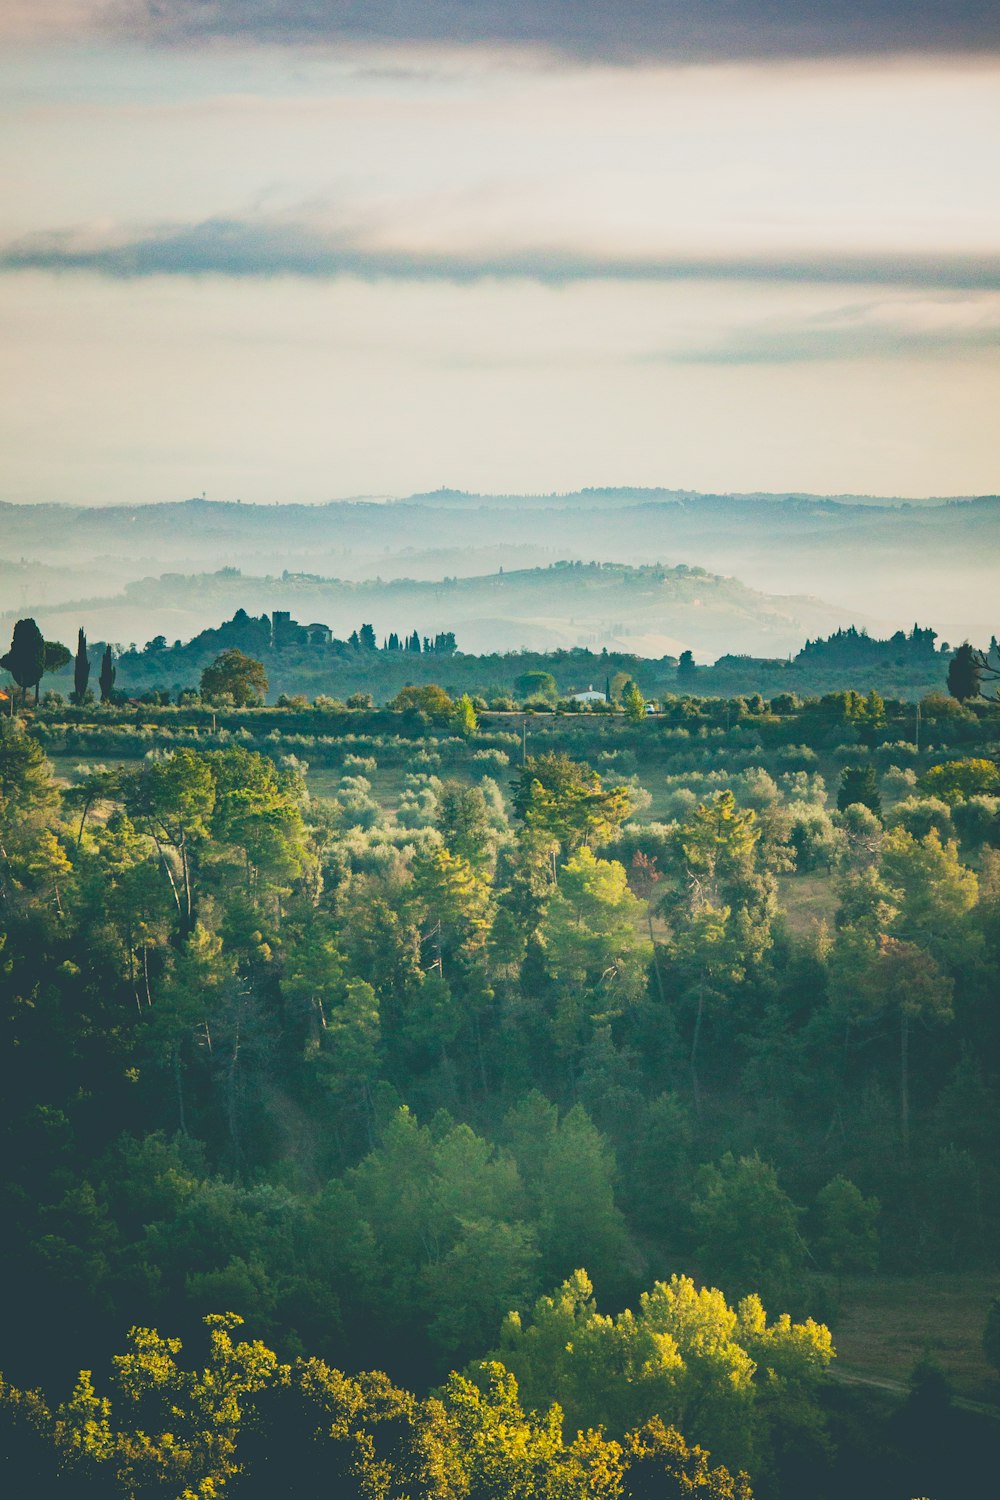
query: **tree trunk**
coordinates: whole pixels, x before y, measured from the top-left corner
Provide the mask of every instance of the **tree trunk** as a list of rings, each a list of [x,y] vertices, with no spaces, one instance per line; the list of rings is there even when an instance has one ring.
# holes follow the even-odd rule
[[[151,831],[151,835],[160,858],[164,871],[167,876],[179,918],[183,918],[182,904],[173,873],[170,868],[165,852],[156,834]]]
[[[226,1105],[227,1121],[233,1154],[234,1176],[237,1180],[241,1177],[242,1159],[237,1092],[240,1045],[240,1021],[237,1017],[233,1045],[226,1076]]]
[[[900,1104],[902,1149],[904,1165],[909,1167],[910,1145],[910,1125],[908,1065],[909,1025],[909,1014],[904,1004],[901,1008],[900,1025]]]
[[[666,1004],[666,999],[662,976],[660,969],[656,943],[654,935],[652,911],[648,909],[647,913],[649,933],[652,947],[654,973],[656,978],[658,991],[661,1003]]]
[[[75,847],[79,850],[82,840],[86,821],[91,805],[91,799],[87,798],[84,803]]]
[[[696,1119],[701,1120],[701,1101],[697,1070],[697,1056],[704,1009],[704,987],[700,985],[698,993],[698,1003],[690,1057],[690,1066]]]
[[[192,929],[192,919],[193,905],[190,861],[186,835],[182,839],[180,845],[184,892],[185,910],[184,914],[185,922],[185,932],[190,933]]]
[[[173,1065],[178,1110],[179,1128],[181,1134],[186,1136],[187,1132],[183,1082],[183,1075],[180,1056],[180,1050],[179,1046],[174,1050]]]

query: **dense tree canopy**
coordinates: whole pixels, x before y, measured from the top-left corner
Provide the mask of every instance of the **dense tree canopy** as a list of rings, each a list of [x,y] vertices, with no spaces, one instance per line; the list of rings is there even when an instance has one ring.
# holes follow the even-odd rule
[[[652,720],[557,714],[526,743],[478,709],[474,735],[444,716],[330,712],[321,736],[300,708],[191,710],[53,705],[0,723],[0,1126],[4,1147],[3,1412],[25,1490],[56,1470],[69,1494],[212,1493],[349,1493],[391,1481],[403,1495],[503,1493],[629,1496],[746,1493],[739,1471],[766,1497],[842,1493],[841,1457],[871,1441],[894,1453],[891,1431],[821,1378],[832,1353],[823,1323],[863,1276],[991,1267],[998,1235],[996,974],[1000,951],[1000,868],[985,777],[1000,751],[951,699],[927,710],[923,748],[885,738],[861,694],[823,709],[687,702]],[[876,766],[886,815],[827,795],[851,764]],[[173,1335],[195,1350],[204,1317],[234,1314],[212,1325],[208,1353],[188,1361]],[[793,738],[819,721],[817,752]],[[92,1370],[73,1392],[66,1371]]]

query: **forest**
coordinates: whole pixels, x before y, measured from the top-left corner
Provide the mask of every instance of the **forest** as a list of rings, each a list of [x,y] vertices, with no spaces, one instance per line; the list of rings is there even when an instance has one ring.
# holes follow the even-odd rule
[[[617,1497],[967,1497],[997,1440],[1000,1351],[998,1145],[1000,902],[1000,712],[992,702],[948,696],[942,685],[916,705],[865,691],[723,699],[672,692],[649,717],[621,683],[605,713],[523,713],[415,688],[389,708],[333,702],[135,704],[49,701],[0,719],[0,959],[4,1244],[0,1460],[10,1493],[144,1496]],[[869,1379],[837,1352],[871,1286],[907,1287],[913,1318],[943,1272],[976,1285],[976,1373],[948,1371],[927,1346],[898,1383]]]

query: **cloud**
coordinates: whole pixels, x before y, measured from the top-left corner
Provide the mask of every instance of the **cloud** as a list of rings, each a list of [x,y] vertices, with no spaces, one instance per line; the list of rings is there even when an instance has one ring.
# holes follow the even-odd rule
[[[216,37],[273,43],[358,42],[478,43],[541,47],[577,57],[624,61],[658,58],[728,59],[862,55],[925,51],[991,52],[1000,47],[1000,13],[994,0],[117,0],[106,12],[113,25],[138,28],[148,37],[187,41]]]
[[[159,226],[118,239],[96,238],[80,230],[29,236],[0,247],[0,270],[83,271],[121,280],[165,276],[248,278],[295,277],[321,279],[352,277],[364,280],[439,281],[462,283],[524,280],[555,285],[592,281],[661,283],[683,281],[844,284],[982,291],[1000,290],[1000,255],[856,254],[701,256],[652,255],[635,257],[523,247],[504,253],[453,252],[380,247],[347,230],[329,230],[302,221],[211,218],[188,226]]]
[[[1000,349],[1000,324],[971,327],[924,329],[886,322],[839,327],[800,323],[751,331],[738,331],[717,346],[683,352],[667,351],[647,357],[641,362],[719,366],[746,365],[776,365],[881,359],[961,357]]]
[[[99,31],[110,37],[187,44],[219,39],[237,44],[478,44],[534,48],[575,58],[615,61],[805,58],[913,53],[995,53],[1000,47],[1000,14],[994,0],[9,0],[0,10],[0,35],[39,38]]]

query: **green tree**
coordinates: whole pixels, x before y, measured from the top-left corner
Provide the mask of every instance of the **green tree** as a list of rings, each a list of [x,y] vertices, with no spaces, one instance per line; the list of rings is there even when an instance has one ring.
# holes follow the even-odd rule
[[[603,1288],[611,1295],[623,1289],[640,1262],[623,1217],[615,1202],[616,1165],[611,1147],[579,1104],[561,1118],[557,1107],[535,1090],[505,1118],[505,1135],[528,1193],[542,1257],[540,1274],[549,1285],[568,1274],[577,1260],[586,1259]]]
[[[572,1055],[589,1036],[588,1022],[603,1022],[622,1013],[644,993],[653,946],[637,933],[643,914],[643,904],[629,889],[625,869],[620,863],[596,858],[590,847],[580,847],[559,871],[557,886],[551,895],[538,932],[549,971],[561,986],[556,1026],[563,1048]]]
[[[413,861],[412,893],[417,915],[425,940],[434,954],[434,960],[442,977],[455,959],[465,967],[484,959],[492,912],[491,892],[487,874],[445,846],[421,851]]]
[[[871,746],[877,743],[881,731],[885,728],[887,721],[885,702],[879,693],[873,688],[865,696],[859,705],[854,717],[861,743]]]
[[[631,680],[627,683],[622,695],[622,704],[626,715],[632,722],[641,722],[645,717],[645,699],[635,682]]]
[[[454,709],[453,701],[442,687],[436,684],[405,685],[388,705],[391,710],[400,712],[418,710],[433,716],[450,716]],[[418,640],[416,647],[412,646],[408,649],[420,649]]]
[[[311,857],[301,806],[306,794],[301,778],[295,771],[279,771],[268,757],[241,747],[231,747],[205,756],[213,783],[211,833],[223,844],[231,844],[242,851],[248,895],[256,901],[261,878],[280,887],[305,871]]]
[[[415,1308],[418,1323],[427,1320],[434,1343],[453,1354],[471,1352],[477,1340],[495,1331],[509,1296],[520,1306],[537,1285],[535,1235],[527,1222],[521,1181],[515,1164],[469,1128],[439,1117],[433,1130],[419,1124],[405,1107],[394,1114],[383,1130],[381,1143],[349,1174],[348,1182],[376,1239],[376,1271],[385,1295],[379,1306],[384,1326],[412,1338]]]
[[[21,822],[51,808],[57,800],[58,793],[52,778],[52,769],[39,742],[25,731],[19,723],[0,720],[0,818]]]
[[[670,849],[674,876],[686,887],[697,886],[701,900],[739,902],[753,881],[761,831],[754,809],[740,809],[731,790],[715,794],[710,802],[698,804],[690,820],[679,826],[673,836]]]
[[[268,679],[263,664],[236,648],[230,648],[219,655],[201,674],[200,689],[202,697],[209,702],[222,700],[231,701],[237,707],[256,706],[264,701],[268,688]]]
[[[102,657],[99,678],[99,684],[102,703],[110,702],[112,698],[116,676],[116,669],[114,665],[111,644],[106,644]]]
[[[881,1207],[875,1197],[865,1198],[855,1184],[843,1176],[837,1176],[820,1191],[816,1199],[817,1231],[815,1249],[823,1264],[837,1276],[839,1295],[845,1273],[874,1272],[878,1261],[879,1239],[877,1223]]]
[[[344,957],[338,945],[335,925],[329,915],[308,908],[303,921],[291,921],[286,928],[283,970],[280,987],[285,1002],[304,1026],[308,1047],[317,1048],[327,1024],[329,1006],[333,997],[341,992],[344,981]]]
[[[881,815],[881,802],[875,770],[871,763],[843,768],[837,799],[838,810],[844,812],[848,807],[858,804],[864,806],[877,815]]]
[[[372,1089],[379,1071],[380,1014],[375,990],[363,979],[349,978],[339,991],[329,996],[329,1016],[312,1055],[314,1067],[323,1085],[345,1110],[363,1121],[365,1138],[370,1145],[373,1114]]]
[[[46,667],[46,643],[34,619],[26,618],[15,622],[10,649],[0,660],[0,666],[7,670],[21,689],[25,698],[30,688],[34,688],[37,703],[39,683]]]
[[[87,638],[84,630],[81,626],[78,633],[78,643],[74,666],[74,686],[73,701],[79,706],[87,700],[88,686],[91,669],[87,649]]]
[[[772,942],[771,925],[775,909],[774,876],[764,863],[760,823],[753,809],[739,809],[731,791],[717,793],[710,802],[698,804],[690,818],[672,833],[667,849],[666,888],[662,903],[673,928],[672,957],[689,996],[697,997],[690,1058],[692,1088],[697,1113],[701,1108],[697,1061],[706,1001],[724,999],[729,986],[761,963]]]
[[[697,1242],[696,1257],[705,1274],[735,1296],[758,1291],[768,1300],[783,1302],[800,1295],[808,1253],[798,1227],[801,1213],[780,1187],[774,1167],[757,1156],[737,1158],[728,1152],[719,1162],[702,1168],[697,1195],[691,1207]]]
[[[477,727],[477,718],[475,709],[468,694],[464,693],[456,700],[452,714],[452,726],[461,737],[468,739],[474,735]]]
[[[73,658],[69,649],[59,642],[45,641],[45,659],[44,670],[48,673],[57,673],[64,669]]]
[[[422,1288],[430,1313],[429,1334],[432,1341],[450,1360],[465,1360],[492,1343],[505,1316],[513,1309],[527,1309],[537,1289],[539,1253],[535,1229],[528,1224],[495,1219],[462,1220],[458,1237],[442,1257],[429,1263],[422,1272]]]
[[[192,749],[180,748],[162,760],[152,761],[123,781],[123,792],[126,809],[137,824],[150,834],[155,844],[184,932],[192,930],[194,913],[194,864],[198,845],[208,834],[209,822],[215,803],[215,785],[209,760]]]
[[[901,1136],[904,1160],[908,1162],[910,1143],[910,1033],[914,1020],[943,1022],[952,1019],[954,985],[931,954],[915,944],[882,935],[879,943],[877,959],[869,977],[868,993],[879,1006],[896,1012],[899,1022],[899,1088]]]
[[[696,1004],[689,1058],[692,1092],[696,1115],[701,1116],[701,1095],[698,1066],[700,1044],[707,1003],[724,1001],[729,987],[744,977],[745,972],[729,906],[714,906],[711,901],[699,898],[695,891],[695,897],[687,908],[679,909],[675,914],[671,955],[689,992],[693,992]]]
[[[185,1070],[196,1039],[209,1051],[214,1046],[211,1020],[224,987],[235,975],[235,961],[224,952],[221,938],[197,922],[179,951],[174,955],[164,975],[159,1001],[149,1011],[145,1040],[151,1060],[172,1078],[177,1106],[177,1125],[183,1135],[187,1133]]]
[[[87,819],[94,805],[104,800],[111,800],[117,793],[120,786],[120,777],[117,771],[109,771],[104,765],[92,767],[78,766],[74,782],[63,794],[64,807],[80,811],[80,820],[76,840],[77,849],[81,845]]]
[[[481,787],[468,785],[455,779],[443,781],[437,797],[435,823],[447,848],[477,869],[491,866],[503,822],[501,809],[499,815],[489,805]]]
[[[553,674],[543,670],[524,672],[516,677],[514,684],[515,691],[520,699],[542,698],[551,703],[558,699],[558,687]]]
[[[623,786],[604,788],[597,772],[561,752],[547,752],[539,756],[529,756],[520,770],[513,792],[513,807],[523,823],[526,834],[554,842],[568,855],[582,844],[598,846],[609,841],[630,812],[628,789]]]
[[[1000,771],[994,761],[982,758],[963,757],[931,767],[918,779],[918,788],[929,796],[941,799],[953,805],[979,794],[997,795],[1000,791]]]
[[[898,913],[893,926],[894,935],[927,949],[945,969],[955,972],[967,967],[978,951],[970,919],[979,893],[976,873],[961,862],[955,840],[942,841],[934,830],[918,840],[901,828],[893,828],[884,841],[882,860],[884,880],[898,891]]]
[[[983,667],[981,655],[966,641],[956,649],[949,664],[947,679],[948,693],[961,703],[978,696],[980,692]]]

